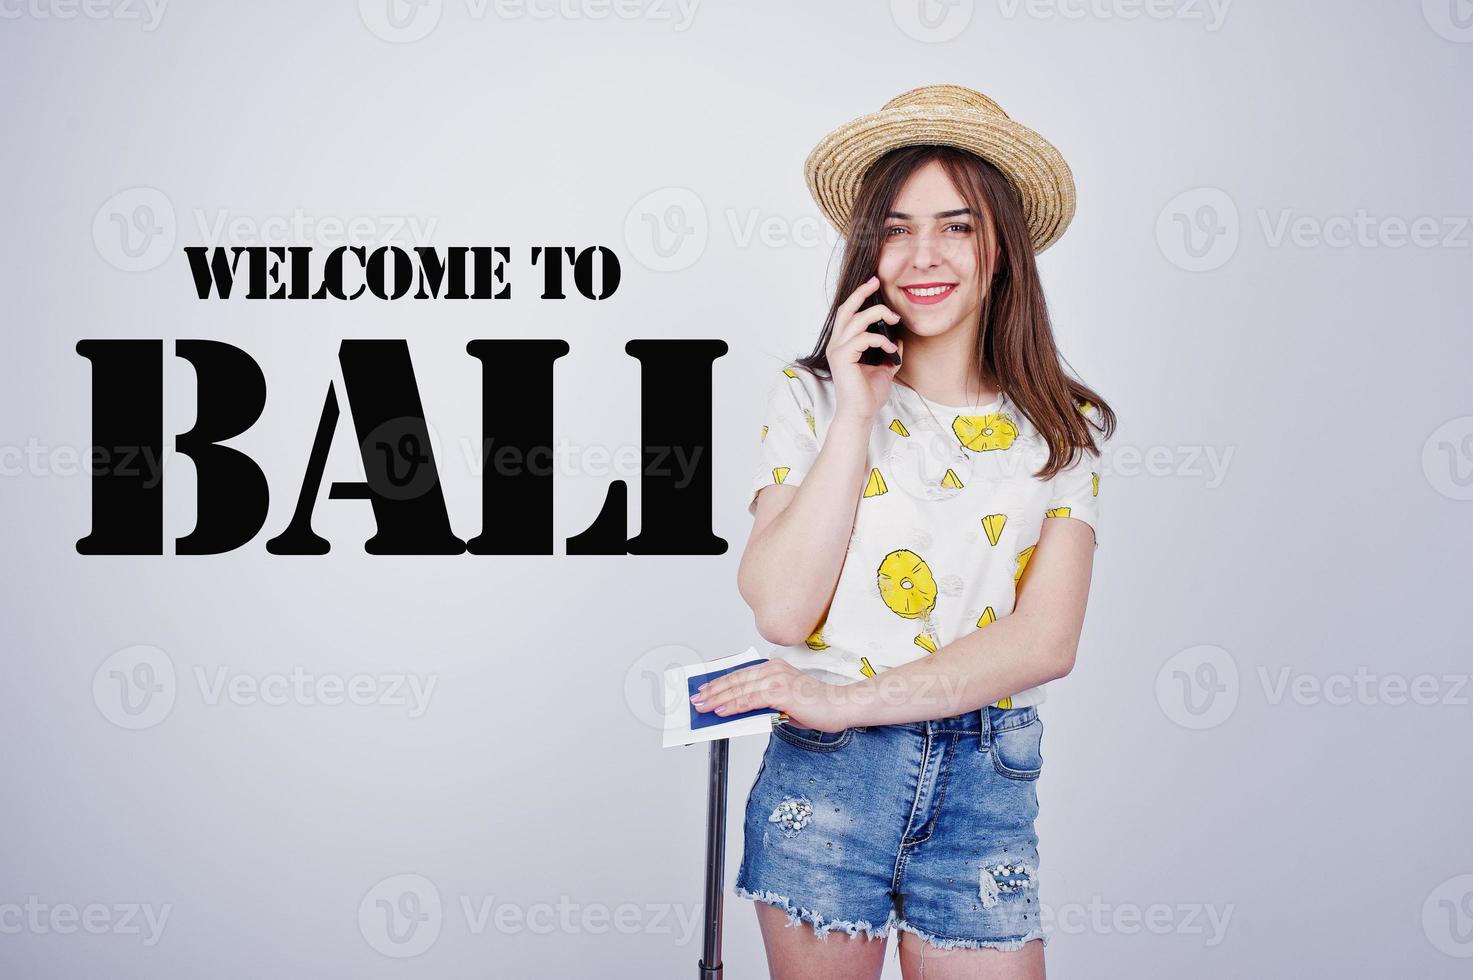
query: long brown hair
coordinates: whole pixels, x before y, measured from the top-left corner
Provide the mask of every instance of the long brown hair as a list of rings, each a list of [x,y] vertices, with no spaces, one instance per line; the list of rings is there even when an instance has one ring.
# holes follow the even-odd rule
[[[999,170],[981,157],[959,148],[937,145],[899,147],[879,159],[867,172],[855,199],[839,282],[814,352],[794,362],[812,371],[831,374],[826,353],[840,304],[877,271],[887,215],[907,178],[932,159],[939,162],[977,220],[977,266],[984,290],[976,355],[982,378],[991,378],[1042,435],[1051,449],[1045,467],[1033,476],[1046,480],[1074,462],[1082,451],[1100,452],[1090,431],[1095,425],[1083,415],[1084,402],[1099,408],[1103,438],[1109,438],[1117,425],[1114,411],[1094,390],[1065,374],[1054,338],[1019,194]],[[989,270],[982,248],[982,224],[989,219],[998,242],[997,268]]]

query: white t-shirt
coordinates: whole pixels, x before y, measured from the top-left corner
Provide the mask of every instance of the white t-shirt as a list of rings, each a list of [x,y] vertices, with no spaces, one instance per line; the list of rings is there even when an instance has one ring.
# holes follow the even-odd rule
[[[871,433],[866,475],[848,551],[829,613],[802,645],[773,648],[771,654],[828,683],[849,684],[920,657],[1012,613],[1018,585],[1047,518],[1073,517],[1098,530],[1099,458],[1088,452],[1046,482],[1034,477],[1049,455],[1041,435],[1005,396],[987,405],[957,407],[925,402],[911,389],[896,381]],[[751,483],[748,510],[755,516],[757,491],[772,484],[800,485],[814,462],[835,410],[833,383],[789,362],[767,391],[761,436],[762,467]],[[1041,704],[1047,685],[1038,685],[997,702],[1002,708]],[[1098,407],[1083,404],[1080,409],[1098,427]]]

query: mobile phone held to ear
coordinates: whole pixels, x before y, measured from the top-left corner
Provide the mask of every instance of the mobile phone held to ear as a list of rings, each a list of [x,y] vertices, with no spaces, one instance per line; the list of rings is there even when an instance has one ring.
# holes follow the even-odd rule
[[[902,361],[899,352],[890,352],[874,346],[865,350],[861,355],[858,363],[872,366],[887,363],[898,366]],[[882,334],[894,344],[901,331],[902,324],[891,324],[882,319],[866,327],[869,332]],[[876,296],[872,295],[861,311],[877,304]]]
[[[859,363],[869,365],[879,365],[885,363],[899,366],[901,359],[899,353],[887,351],[877,347],[872,347],[865,350],[861,355]],[[882,334],[894,344],[900,331],[898,325],[891,325],[887,321],[881,320],[865,328],[870,332]]]

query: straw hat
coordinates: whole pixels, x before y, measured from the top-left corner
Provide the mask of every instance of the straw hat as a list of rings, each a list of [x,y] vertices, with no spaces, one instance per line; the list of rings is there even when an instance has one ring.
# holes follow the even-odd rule
[[[1058,150],[1040,135],[1010,118],[994,101],[979,92],[960,86],[943,84],[916,88],[889,100],[881,110],[855,119],[830,132],[810,153],[803,167],[808,188],[829,221],[846,237],[853,203],[865,173],[883,154],[898,147],[921,144],[942,144],[966,149],[995,165],[1020,193],[1035,252],[1041,252],[1060,238],[1075,213],[1075,188],[1071,171]]]

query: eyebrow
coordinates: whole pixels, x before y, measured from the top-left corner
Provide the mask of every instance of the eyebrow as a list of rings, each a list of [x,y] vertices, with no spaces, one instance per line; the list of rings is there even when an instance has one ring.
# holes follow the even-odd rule
[[[936,219],[965,215],[969,215],[973,212],[968,208],[962,208],[935,213],[932,217]],[[906,213],[892,211],[887,213],[885,217],[905,220],[911,220],[913,216]]]

